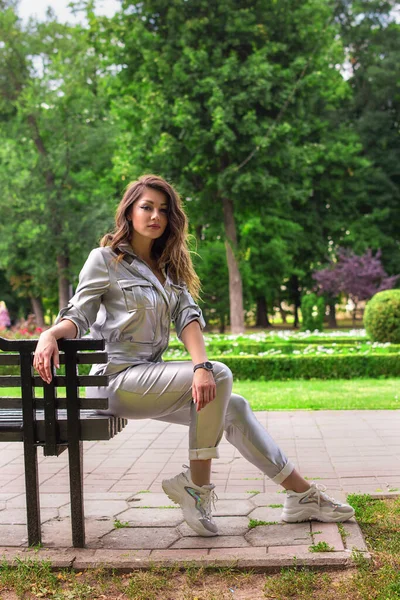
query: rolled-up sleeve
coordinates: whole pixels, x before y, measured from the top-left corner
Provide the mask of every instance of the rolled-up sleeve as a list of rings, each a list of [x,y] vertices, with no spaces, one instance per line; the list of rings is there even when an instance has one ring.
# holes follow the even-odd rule
[[[82,337],[88,330],[96,318],[101,303],[102,297],[107,291],[110,286],[109,272],[100,248],[92,250],[79,275],[79,282],[75,294],[70,300],[67,307],[61,309],[56,319],[55,324],[59,322],[64,318],[71,320],[76,326],[78,330],[77,337]]]
[[[195,320],[199,322],[201,329],[204,329],[206,324],[201,310],[190,294],[186,286],[183,286],[183,289],[179,297],[177,308],[174,315],[173,321],[176,331],[177,336],[181,341],[181,335],[184,328],[191,322]]]

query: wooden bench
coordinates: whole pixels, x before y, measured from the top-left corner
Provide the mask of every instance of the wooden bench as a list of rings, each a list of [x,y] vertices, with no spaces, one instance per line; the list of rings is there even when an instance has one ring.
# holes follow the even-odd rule
[[[79,386],[103,386],[108,384],[108,376],[79,375],[78,364],[99,364],[107,362],[107,354],[97,350],[104,350],[104,340],[87,339],[59,340],[60,365],[65,365],[65,375],[57,375],[52,364],[53,377],[50,384],[45,383],[39,376],[34,374],[32,363],[37,340],[10,340],[0,337],[0,365],[19,365],[19,375],[0,375],[0,387],[20,387],[20,398],[0,396],[0,442],[23,441],[24,456],[28,539],[29,546],[41,543],[41,533],[37,449],[41,445],[45,456],[58,456],[68,448],[71,509],[72,539],[74,547],[85,547],[85,537],[83,493],[83,463],[82,440],[107,440],[115,436],[127,423],[126,419],[97,414],[96,410],[108,409],[108,398],[79,398]],[[57,397],[57,390],[59,386],[67,388],[65,397]],[[43,388],[43,398],[35,398],[35,390],[38,386]],[[83,352],[94,349],[98,352]]]

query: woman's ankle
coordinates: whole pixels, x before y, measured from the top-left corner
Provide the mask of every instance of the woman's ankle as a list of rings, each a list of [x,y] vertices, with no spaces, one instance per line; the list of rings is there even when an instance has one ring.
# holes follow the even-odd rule
[[[200,487],[210,484],[211,468],[211,459],[205,460],[190,460],[190,471],[192,482],[196,485]]]
[[[304,493],[310,489],[310,484],[294,469],[292,472],[281,484],[286,490],[292,491],[296,493]]]

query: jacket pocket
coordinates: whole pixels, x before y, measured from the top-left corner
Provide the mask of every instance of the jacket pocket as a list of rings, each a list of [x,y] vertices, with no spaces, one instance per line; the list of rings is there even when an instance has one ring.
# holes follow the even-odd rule
[[[146,309],[151,310],[155,310],[156,303],[155,292],[153,284],[147,280],[129,279],[127,280],[118,280],[118,284],[122,292],[127,310],[129,312]]]

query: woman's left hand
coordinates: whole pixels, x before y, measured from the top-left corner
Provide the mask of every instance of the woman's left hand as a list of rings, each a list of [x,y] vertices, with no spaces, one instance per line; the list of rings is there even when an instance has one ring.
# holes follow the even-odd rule
[[[192,387],[193,398],[196,404],[196,410],[198,412],[214,399],[216,395],[216,385],[213,374],[212,372],[205,369],[199,368],[194,372]]]

